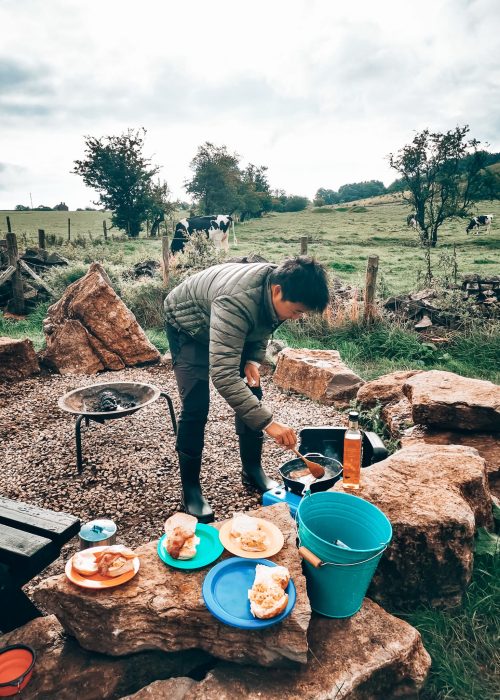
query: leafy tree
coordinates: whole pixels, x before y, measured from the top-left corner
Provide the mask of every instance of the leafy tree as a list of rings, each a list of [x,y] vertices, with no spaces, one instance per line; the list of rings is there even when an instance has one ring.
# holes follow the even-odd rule
[[[317,206],[330,205],[339,203],[340,199],[338,193],[331,189],[319,188],[316,193],[314,200],[314,204]]]
[[[150,192],[150,198],[147,211],[147,217],[151,224],[150,236],[158,236],[161,222],[165,220],[165,215],[174,211],[175,205],[169,201],[170,192],[167,183],[158,181],[160,182],[151,185]]]
[[[404,183],[403,199],[408,202],[415,212],[423,243],[434,247],[437,243],[438,230],[445,220],[454,217],[465,217],[470,215],[471,205],[484,197],[487,177],[483,170],[486,163],[485,152],[478,149],[480,142],[475,139],[468,139],[469,125],[464,125],[444,133],[432,132],[428,129],[416,134],[412,142],[395,153],[389,155],[390,166],[398,172]]]
[[[202,214],[231,213],[238,208],[241,202],[241,173],[238,166],[239,162],[239,156],[228,152],[226,146],[218,147],[209,142],[205,142],[198,150],[197,154],[190,163],[190,167],[194,174],[191,180],[185,182],[185,190],[198,201]]]
[[[259,217],[264,213],[270,211],[272,207],[272,198],[269,185],[266,174],[267,166],[256,166],[250,163],[242,173],[240,191],[240,220],[242,221],[250,216],[255,217]]]
[[[370,180],[357,183],[346,184],[341,186],[338,191],[339,202],[348,202],[369,197],[377,196],[385,193],[386,189],[382,181],[375,180]]]
[[[15,206],[15,210],[18,211],[29,211],[30,209],[30,207],[20,204],[19,204]]]
[[[75,161],[75,166],[72,172],[81,176],[86,184],[99,192],[99,199],[96,203],[112,211],[112,224],[126,231],[130,237],[137,237],[143,224],[158,202],[152,178],[159,172],[159,166],[152,166],[150,160],[142,154],[146,129],[130,130],[119,136],[109,136],[98,138],[89,136],[85,137],[85,159]]]

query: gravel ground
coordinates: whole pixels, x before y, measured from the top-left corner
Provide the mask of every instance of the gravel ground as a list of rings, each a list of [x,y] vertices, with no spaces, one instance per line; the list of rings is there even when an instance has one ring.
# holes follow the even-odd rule
[[[140,381],[154,384],[171,395],[177,414],[180,408],[173,371],[166,364],[158,366],[103,373],[95,377],[54,375],[30,379],[20,383],[0,385],[0,435],[1,495],[58,511],[66,511],[80,518],[83,523],[98,517],[108,517],[116,522],[118,530],[118,541],[134,547],[162,536],[164,519],[180,508],[180,483],[174,446],[175,442],[166,402],[161,399],[130,416],[82,428],[84,471],[79,476],[76,469],[74,417],[58,408],[57,399],[71,389],[99,382],[124,381]],[[261,495],[242,485],[237,441],[232,410],[213,389],[211,407],[206,433],[202,479],[204,492],[219,519],[230,517],[235,509],[251,509],[260,503]],[[299,430],[307,425],[345,425],[345,417],[334,409],[276,389],[269,376],[263,378],[265,401],[273,406],[276,419]],[[292,456],[269,439],[264,446],[263,464],[268,474],[278,480],[277,468]],[[43,572],[43,577],[62,572],[65,560],[79,547],[76,538],[63,549],[63,556]]]

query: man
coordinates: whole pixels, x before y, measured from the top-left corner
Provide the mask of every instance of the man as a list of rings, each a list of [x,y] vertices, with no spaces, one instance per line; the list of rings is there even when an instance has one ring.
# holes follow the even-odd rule
[[[284,320],[300,318],[305,313],[325,310],[329,297],[326,272],[319,263],[309,257],[296,257],[277,266],[270,263],[241,264],[229,263],[213,266],[190,277],[170,292],[165,300],[166,330],[182,405],[178,428],[176,448],[178,453],[184,505],[187,512],[197,517],[200,522],[211,522],[215,517],[201,491],[200,476],[205,427],[209,408],[209,377],[217,390],[235,411],[243,479],[264,492],[277,484],[266,476],[261,465],[263,431],[284,447],[296,446],[297,437],[293,429],[274,420],[272,412],[262,401],[259,367],[265,355],[268,339]]]

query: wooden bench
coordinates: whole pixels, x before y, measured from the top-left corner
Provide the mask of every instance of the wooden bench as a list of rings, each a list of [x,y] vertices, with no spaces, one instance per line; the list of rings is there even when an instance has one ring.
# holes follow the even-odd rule
[[[41,615],[39,611],[22,590],[23,586],[59,557],[62,546],[79,532],[80,520],[66,513],[56,512],[6,498],[0,497],[0,631],[6,633]]]

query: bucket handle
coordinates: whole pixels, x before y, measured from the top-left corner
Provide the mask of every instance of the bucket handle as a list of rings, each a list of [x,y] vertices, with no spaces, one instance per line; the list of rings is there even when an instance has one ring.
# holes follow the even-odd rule
[[[324,562],[307,548],[301,545],[299,539],[299,545],[298,551],[300,556],[311,564],[315,568],[320,568],[324,566],[329,566],[344,567],[355,566],[369,562],[384,553],[388,546],[386,544],[383,549],[367,559],[359,562],[349,563],[344,563]]]

